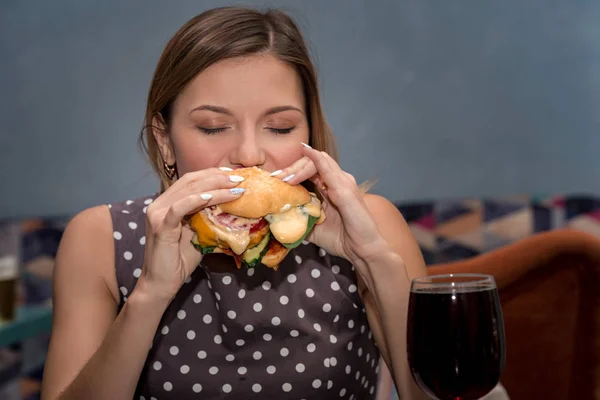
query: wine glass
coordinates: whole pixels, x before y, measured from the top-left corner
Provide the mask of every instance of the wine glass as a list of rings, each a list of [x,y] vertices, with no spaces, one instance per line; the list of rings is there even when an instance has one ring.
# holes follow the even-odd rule
[[[495,281],[492,276],[481,274],[449,274],[414,278],[411,283],[407,330],[407,343],[408,359],[413,378],[422,390],[434,399],[445,400],[464,400],[479,399],[491,391],[498,383],[505,366],[505,343],[504,326],[500,302]]]

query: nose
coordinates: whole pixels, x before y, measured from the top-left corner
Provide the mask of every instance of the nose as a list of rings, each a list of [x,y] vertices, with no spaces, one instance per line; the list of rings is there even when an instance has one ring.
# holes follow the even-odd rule
[[[256,134],[248,134],[244,133],[237,138],[231,140],[237,140],[237,142],[229,156],[229,160],[232,165],[237,165],[245,167],[259,166],[265,163],[265,152],[263,148],[263,143],[260,142]]]

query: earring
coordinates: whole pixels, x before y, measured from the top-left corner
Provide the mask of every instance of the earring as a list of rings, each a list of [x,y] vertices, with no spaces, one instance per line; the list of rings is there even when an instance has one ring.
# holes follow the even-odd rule
[[[165,162],[163,162],[163,165],[165,173],[170,180],[172,180],[174,177],[176,173],[176,169],[175,164],[171,165],[172,166],[169,165]]]

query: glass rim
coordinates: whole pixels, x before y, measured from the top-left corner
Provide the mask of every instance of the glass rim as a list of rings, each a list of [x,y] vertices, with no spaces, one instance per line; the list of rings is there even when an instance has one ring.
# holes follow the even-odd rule
[[[447,273],[449,274],[428,275],[411,279],[411,289],[415,286],[444,287],[487,286],[492,288],[496,288],[496,283],[493,275],[480,273]],[[466,281],[452,281],[452,278],[473,278]]]

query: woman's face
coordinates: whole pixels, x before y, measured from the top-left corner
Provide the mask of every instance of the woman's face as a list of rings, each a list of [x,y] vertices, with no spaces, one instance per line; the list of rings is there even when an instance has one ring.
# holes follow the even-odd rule
[[[225,60],[212,65],[195,77],[174,102],[169,135],[156,135],[164,158],[170,164],[176,161],[179,175],[212,167],[224,167],[235,168],[257,166],[271,172],[288,166],[301,157],[301,142],[308,143],[309,130],[301,81],[295,70],[285,63],[270,55],[259,55]]]

